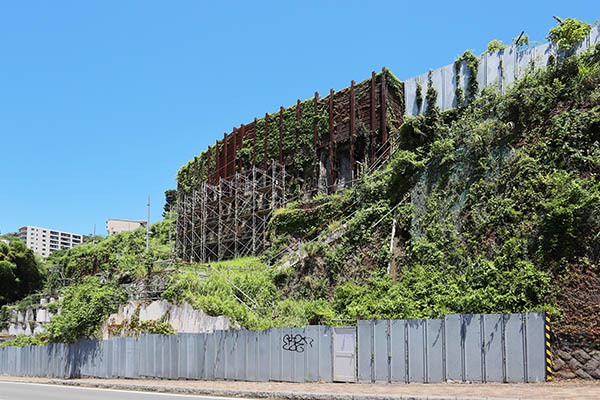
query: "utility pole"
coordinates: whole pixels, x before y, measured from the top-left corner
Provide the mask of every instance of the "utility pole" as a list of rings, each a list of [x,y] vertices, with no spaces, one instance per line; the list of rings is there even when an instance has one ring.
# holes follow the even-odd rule
[[[146,252],[148,252],[149,248],[149,228],[150,210],[150,196],[148,196],[147,209],[147,216],[146,235]]]

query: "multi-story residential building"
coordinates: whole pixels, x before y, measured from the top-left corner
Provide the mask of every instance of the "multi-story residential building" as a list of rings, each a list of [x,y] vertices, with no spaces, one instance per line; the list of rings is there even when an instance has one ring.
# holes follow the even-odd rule
[[[26,245],[30,249],[35,253],[45,258],[55,251],[61,249],[69,249],[81,244],[83,241],[83,235],[65,232],[52,229],[30,226],[24,226],[19,229],[18,236]]]
[[[110,236],[118,233],[131,231],[136,229],[142,226],[146,226],[146,221],[135,220],[117,219],[108,219],[106,223],[106,229],[108,236]]]

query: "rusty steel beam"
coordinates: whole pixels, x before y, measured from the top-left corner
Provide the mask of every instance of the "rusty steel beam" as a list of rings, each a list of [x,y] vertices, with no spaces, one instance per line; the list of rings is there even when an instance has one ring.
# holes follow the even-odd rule
[[[381,133],[382,143],[384,150],[384,154],[387,153],[387,143],[388,139],[387,134],[386,106],[386,95],[387,97],[386,88],[386,68],[384,67],[382,68],[381,83]]]
[[[209,146],[207,153],[207,159],[208,157],[207,164],[207,183],[210,184],[211,184],[211,153],[210,148]]]
[[[222,177],[226,180],[228,176],[228,172],[229,164],[228,166],[229,146],[229,135],[226,133],[224,133],[224,152],[222,152],[223,157],[222,164]]]
[[[235,174],[237,165],[237,149],[238,129],[234,127],[233,130],[232,137],[233,135],[233,158],[232,160],[233,174]]]
[[[268,168],[268,160],[267,162],[268,154],[268,113],[265,113],[265,129],[264,148],[264,166],[265,172]]]
[[[329,161],[330,167],[329,179],[330,193],[333,189],[334,179],[334,162],[333,155],[334,133],[334,129],[333,106],[333,97],[334,93],[333,89],[330,89],[329,100],[329,157],[330,163]]]
[[[217,143],[215,145],[215,184],[218,185],[219,183],[220,174],[221,158],[221,152],[219,149],[219,142],[217,139]]]
[[[240,128],[240,137],[239,144],[240,150],[243,146],[245,134],[245,126],[243,123]],[[242,161],[241,157],[240,156],[238,170],[241,174],[243,168]]]
[[[354,159],[355,152],[354,148],[355,126],[355,83],[352,79],[350,90],[350,161],[351,177],[350,175],[351,182],[354,178],[355,157]]]
[[[253,157],[252,164],[254,168],[256,164],[256,146],[257,128],[257,119],[255,116],[254,121],[254,128],[253,147]]]
[[[313,139],[314,145],[315,157],[318,164],[318,149],[317,145],[318,127],[318,106],[319,96],[318,92],[315,92],[314,103],[314,126]]]
[[[299,125],[301,113],[300,115],[300,103],[301,103],[300,99],[297,100],[296,109],[296,126],[295,145],[296,150],[298,147],[298,138],[300,134],[300,125]]]
[[[376,123],[375,120],[376,101],[375,94],[375,73],[373,70],[371,78],[371,89],[370,98],[371,102],[370,107],[370,130],[371,130],[370,134],[371,138],[370,143],[370,164],[374,163],[374,132]]]
[[[279,164],[283,165],[283,117],[284,107],[282,106],[280,107],[279,126]]]

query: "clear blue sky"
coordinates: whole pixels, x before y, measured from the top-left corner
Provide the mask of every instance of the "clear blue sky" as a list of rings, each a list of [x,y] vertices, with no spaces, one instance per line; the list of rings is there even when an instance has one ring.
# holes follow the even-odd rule
[[[570,16],[593,23],[600,15],[600,1],[504,1],[500,2],[420,1],[179,1],[52,1],[1,2],[0,7],[0,233],[15,231],[22,225],[36,225],[89,235],[96,223],[98,233],[105,234],[105,221],[109,218],[146,219],[146,195],[152,196],[151,223],[160,220],[166,189],[175,188],[175,175],[179,167],[233,128],[303,98],[348,86],[351,80],[361,81],[386,65],[402,80],[450,63],[467,48],[482,53],[493,38],[509,42],[524,29],[532,40],[543,42],[548,29],[556,24],[551,15]]]

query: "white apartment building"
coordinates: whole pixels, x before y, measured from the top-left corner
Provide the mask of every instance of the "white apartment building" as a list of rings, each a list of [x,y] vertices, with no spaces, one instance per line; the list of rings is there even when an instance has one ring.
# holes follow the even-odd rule
[[[106,229],[108,236],[110,236],[119,233],[131,231],[136,229],[142,226],[146,226],[146,221],[137,220],[115,219],[108,219],[106,222]]]
[[[45,258],[55,251],[61,249],[69,249],[81,244],[84,241],[82,235],[59,231],[51,229],[32,226],[26,226],[19,228],[18,236],[26,245],[30,249],[35,253]]]

